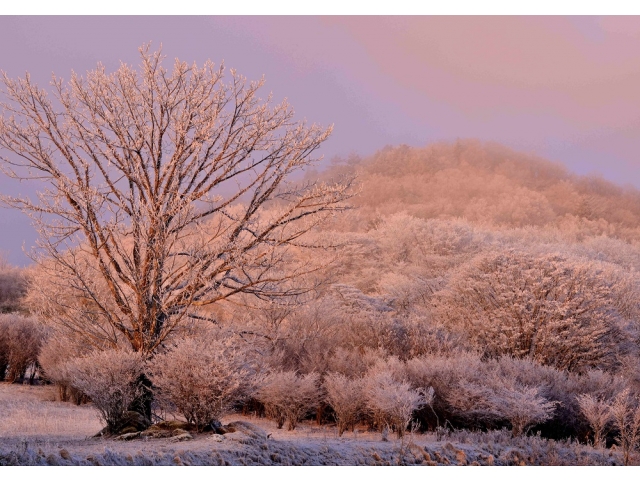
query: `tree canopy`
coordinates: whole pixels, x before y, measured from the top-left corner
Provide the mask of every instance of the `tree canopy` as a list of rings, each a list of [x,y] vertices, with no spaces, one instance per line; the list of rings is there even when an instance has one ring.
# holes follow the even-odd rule
[[[224,68],[207,61],[202,68],[176,60],[171,71],[163,67],[163,56],[146,46],[140,47],[141,63],[138,69],[123,63],[117,71],[108,74],[102,64],[83,77],[73,73],[68,84],[53,75],[50,94],[33,83],[29,75],[15,80],[3,74],[6,99],[0,121],[1,158],[4,171],[14,178],[38,180],[45,185],[35,201],[24,196],[3,198],[5,202],[30,214],[40,233],[38,260],[50,277],[41,282],[41,307],[55,312],[62,324],[96,342],[113,342],[124,336],[136,351],[151,352],[193,311],[242,292],[264,297],[297,293],[290,280],[318,267],[303,262],[292,269],[283,265],[290,248],[302,246],[302,236],[327,216],[344,209],[350,183],[288,182],[292,175],[318,159],[313,155],[332,129],[295,121],[292,108],[285,102],[274,105],[270,96],[265,101],[257,95],[265,80],[250,82],[231,69],[226,80]]]

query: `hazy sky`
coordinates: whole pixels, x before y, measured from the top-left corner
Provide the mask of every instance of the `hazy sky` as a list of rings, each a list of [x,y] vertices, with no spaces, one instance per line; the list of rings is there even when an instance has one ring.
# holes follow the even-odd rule
[[[138,65],[138,46],[151,40],[153,49],[161,44],[168,62],[175,57],[200,64],[209,59],[234,68],[250,79],[266,76],[265,96],[273,91],[275,101],[287,97],[300,119],[335,126],[334,133],[321,152],[328,158],[356,153],[367,156],[385,145],[409,144],[420,147],[434,141],[469,137],[498,142],[566,164],[572,170],[579,173],[598,172],[610,180],[640,186],[640,17],[0,17],[0,67],[11,77],[22,76],[27,70],[41,86],[46,86],[52,72],[67,79],[72,69],[82,74],[100,61],[111,71],[122,61]],[[35,234],[20,213],[0,209],[0,247],[14,265],[27,263],[20,246],[33,244]],[[31,192],[28,186],[0,178],[2,192]]]

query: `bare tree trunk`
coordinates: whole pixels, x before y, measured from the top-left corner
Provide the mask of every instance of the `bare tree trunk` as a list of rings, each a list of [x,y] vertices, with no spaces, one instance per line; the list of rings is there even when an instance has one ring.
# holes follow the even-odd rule
[[[322,404],[320,405],[319,405],[316,411],[316,421],[317,425],[322,425],[323,421],[323,419],[326,409],[326,405]]]
[[[140,391],[142,392],[139,397],[134,400],[128,408],[130,410],[141,414],[148,422],[152,423],[153,386],[151,380],[143,373],[138,377],[137,382]]]

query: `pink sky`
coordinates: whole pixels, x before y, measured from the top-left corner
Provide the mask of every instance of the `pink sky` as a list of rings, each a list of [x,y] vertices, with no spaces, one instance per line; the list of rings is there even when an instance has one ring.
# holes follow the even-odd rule
[[[472,137],[498,142],[563,163],[578,173],[598,172],[610,180],[640,186],[640,17],[0,17],[0,67],[13,77],[29,72],[44,87],[52,71],[67,79],[72,68],[81,74],[101,61],[110,69],[116,68],[120,60],[137,64],[137,47],[150,40],[168,56],[196,62],[225,60],[225,64],[250,78],[267,77],[266,95],[271,90],[276,100],[287,97],[300,117],[323,124],[335,123],[335,132],[322,151],[329,158],[354,152],[367,155],[386,145],[408,144],[420,147],[433,141]],[[0,239],[0,246],[14,263],[23,263],[20,244],[31,245],[35,236],[25,219],[15,212],[1,211],[0,228],[10,228],[15,234]],[[0,189],[15,192],[26,187],[1,178]]]

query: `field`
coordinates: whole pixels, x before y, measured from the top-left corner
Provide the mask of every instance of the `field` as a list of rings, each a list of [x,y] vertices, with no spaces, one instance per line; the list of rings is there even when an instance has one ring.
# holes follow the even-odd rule
[[[513,437],[507,430],[488,432],[446,431],[407,434],[402,440],[391,436],[384,442],[379,432],[368,432],[363,425],[339,438],[335,426],[304,422],[293,431],[279,430],[272,421],[252,416],[232,415],[224,418],[224,423],[234,423],[237,431],[225,435],[193,434],[193,439],[186,441],[152,438],[139,438],[128,441],[92,437],[103,427],[90,404],[78,406],[54,401],[54,389],[50,386],[27,386],[3,383],[0,387],[0,410],[2,414],[0,425],[0,465],[426,465],[618,465],[622,463],[616,450],[596,450],[583,444],[551,441],[537,437]]]

